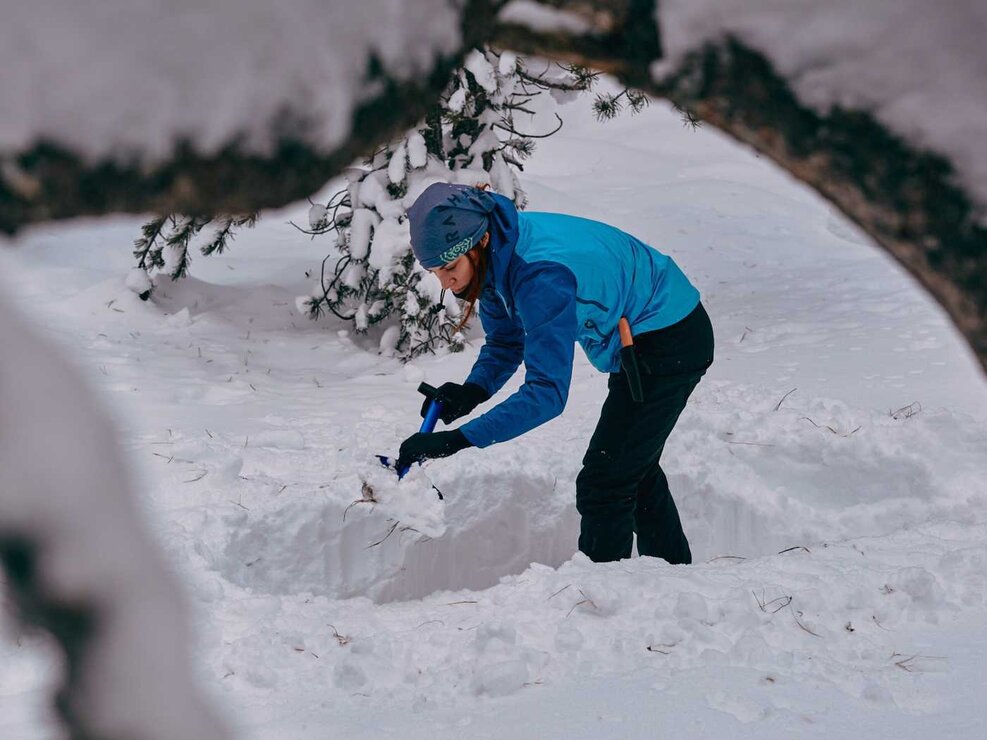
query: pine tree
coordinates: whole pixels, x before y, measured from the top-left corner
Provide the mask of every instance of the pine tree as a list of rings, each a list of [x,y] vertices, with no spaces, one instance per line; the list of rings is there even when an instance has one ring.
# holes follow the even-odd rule
[[[520,132],[514,122],[519,114],[537,116],[531,101],[545,92],[574,94],[589,88],[596,76],[585,70],[551,65],[536,74],[516,55],[476,49],[468,57],[434,112],[422,126],[391,146],[379,150],[362,168],[351,171],[349,187],[324,205],[315,203],[310,211],[310,233],[337,233],[338,260],[327,276],[325,260],[320,278],[310,294],[296,299],[299,309],[317,319],[325,310],[352,321],[360,333],[378,325],[387,325],[380,339],[381,351],[409,359],[442,346],[458,352],[465,341],[457,326],[461,308],[452,295],[442,291],[437,278],[419,266],[412,256],[405,210],[430,183],[444,181],[487,186],[524,208],[527,200],[516,174],[535,150],[535,140],[558,132],[562,119],[547,133]]]

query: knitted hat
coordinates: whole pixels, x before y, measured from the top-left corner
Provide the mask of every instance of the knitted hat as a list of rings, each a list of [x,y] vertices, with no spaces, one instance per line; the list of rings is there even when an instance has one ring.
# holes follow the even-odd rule
[[[489,229],[489,215],[497,205],[489,193],[470,186],[440,182],[427,187],[407,211],[409,220],[412,250],[417,260],[427,269],[439,267],[454,260],[474,247]]]

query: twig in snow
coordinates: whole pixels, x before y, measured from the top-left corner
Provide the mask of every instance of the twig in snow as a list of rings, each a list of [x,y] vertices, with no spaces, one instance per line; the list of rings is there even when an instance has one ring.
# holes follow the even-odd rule
[[[764,593],[762,589],[762,594],[760,598],[754,591],[752,591],[759,608],[763,612],[773,614],[790,605],[793,598],[789,595],[784,595],[768,601],[764,601]],[[775,608],[770,610],[767,608],[779,602],[782,602]]]
[[[802,611],[796,611],[792,606],[791,612],[796,623],[800,628],[809,634],[818,637],[822,637],[816,633],[801,622],[800,618],[802,615]]]
[[[875,615],[872,615],[872,621],[881,629],[885,631],[892,631],[882,625]]]
[[[350,642],[351,642],[351,637],[340,634],[337,630],[332,624],[327,624],[332,629],[334,638],[335,638],[340,646],[344,646]]]
[[[806,626],[801,620],[802,612],[795,610],[793,606],[793,597],[789,595],[784,595],[768,601],[764,600],[763,590],[760,599],[756,593],[752,591],[756,601],[761,611],[770,614],[774,614],[788,607],[796,624],[804,631],[813,636],[822,637]],[[779,604],[775,608],[769,609],[773,604]]]
[[[727,439],[722,440],[730,444],[745,445],[754,446],[773,447],[776,445],[769,443],[762,443],[752,442],[738,441]],[[733,432],[725,432],[725,436],[732,436]]]
[[[646,648],[648,651],[665,655],[669,655],[671,650],[663,650],[658,648],[671,648],[675,646],[672,644],[665,644],[651,645],[649,644]]]
[[[556,596],[563,592],[571,586],[571,584],[567,584],[567,585],[557,591],[547,598],[546,600],[550,600]]]
[[[368,547],[364,549],[369,549],[373,547],[377,546],[381,544],[388,539],[398,526],[399,522],[395,520],[395,522],[388,531],[386,535],[380,540],[367,546]]]
[[[443,621],[436,619],[428,620],[418,625],[415,629],[419,629],[422,627],[432,623],[438,623],[443,626],[445,626]]]
[[[472,604],[476,604],[479,602],[475,600],[462,600],[460,601],[450,602],[445,605],[450,606],[457,605]]]
[[[901,658],[901,660],[895,661],[894,665],[907,672],[921,672],[914,661],[921,660],[935,660],[944,661],[948,659],[943,656],[927,656],[919,654],[914,654],[907,657],[894,651],[891,656],[892,661],[896,658]]]
[[[796,550],[801,550],[811,554],[811,551],[807,547],[803,546],[795,546],[784,549],[777,554],[784,554]]]
[[[203,479],[208,473],[208,471],[203,470],[197,477],[184,481],[184,483],[189,483],[196,482]]]
[[[580,588],[579,592],[583,597],[583,599],[575,603],[569,611],[566,616],[566,617],[570,616],[573,611],[578,607],[582,605],[587,603],[595,609],[598,609],[597,605],[589,598],[585,594]]]
[[[921,412],[922,408],[920,402],[916,401],[895,411],[889,413],[892,419],[896,420],[909,418]]]
[[[782,404],[786,398],[797,390],[797,388],[793,388],[784,395],[773,410],[777,412],[780,409]]]
[[[815,421],[808,417],[800,417],[800,420],[807,420],[817,428],[824,428],[836,435],[842,437],[847,438],[851,436],[861,429],[863,425],[859,425],[852,430],[846,433],[842,433],[835,428],[829,425],[819,425]]]
[[[738,344],[743,342],[746,337],[748,333],[753,332],[753,330],[748,327],[744,326],[744,331],[739,341],[738,340]]]
[[[370,486],[368,482],[364,481],[361,490],[362,498],[354,501],[345,508],[342,518],[344,522],[348,511],[355,505],[364,503],[376,504],[380,502],[376,499],[374,489]]]
[[[747,559],[746,557],[740,556],[726,555],[722,555],[711,558],[709,562],[712,562],[718,560],[725,560],[723,559],[743,561]]]

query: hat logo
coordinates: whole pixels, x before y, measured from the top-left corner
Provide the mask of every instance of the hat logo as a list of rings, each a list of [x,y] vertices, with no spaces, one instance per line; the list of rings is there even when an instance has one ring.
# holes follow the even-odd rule
[[[471,239],[470,237],[466,237],[445,251],[440,254],[439,258],[444,263],[450,262],[469,251],[472,245]]]

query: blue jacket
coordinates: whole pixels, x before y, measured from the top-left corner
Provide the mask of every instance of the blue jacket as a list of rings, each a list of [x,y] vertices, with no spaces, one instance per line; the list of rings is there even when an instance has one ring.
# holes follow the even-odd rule
[[[514,438],[559,415],[565,407],[571,378],[575,343],[579,342],[591,363],[603,373],[620,371],[618,320],[627,317],[634,335],[666,327],[686,317],[699,304],[699,294],[672,259],[613,226],[586,219],[554,213],[518,213],[509,199],[494,194],[499,206],[491,217],[490,253],[486,280],[479,302],[480,319],[487,337],[467,381],[481,386],[493,397],[524,361],[526,373],[522,388],[489,411],[463,425],[460,430],[474,446],[483,447]]]

